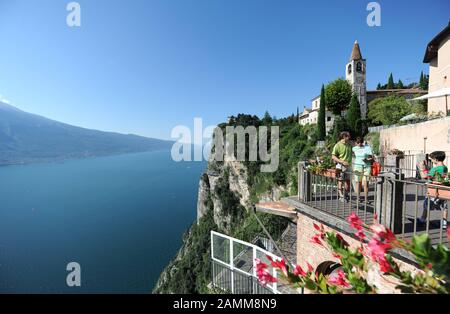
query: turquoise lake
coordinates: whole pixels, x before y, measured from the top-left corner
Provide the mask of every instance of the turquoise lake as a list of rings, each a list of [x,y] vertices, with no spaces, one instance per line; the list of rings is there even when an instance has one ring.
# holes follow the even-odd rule
[[[199,178],[207,162],[173,162],[169,152],[151,152],[53,163],[0,167],[0,293],[151,293],[160,273],[181,246],[183,234],[196,218],[196,208]],[[68,287],[66,283],[67,272],[66,267],[71,261],[81,264],[81,287]]]

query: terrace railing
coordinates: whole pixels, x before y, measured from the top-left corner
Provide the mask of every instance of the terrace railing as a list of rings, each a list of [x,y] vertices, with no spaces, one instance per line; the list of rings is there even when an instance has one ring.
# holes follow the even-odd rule
[[[298,198],[300,202],[313,208],[328,213],[344,221],[353,212],[359,215],[366,224],[370,225],[374,220],[392,229],[400,238],[409,239],[416,234],[429,233],[433,244],[442,243],[448,244],[443,222],[446,218],[447,202],[450,198],[450,187],[440,186],[414,180],[407,180],[404,173],[398,172],[382,172],[378,177],[366,176],[357,173],[349,172],[345,180],[335,176],[332,172],[319,174],[314,173],[309,170],[305,162],[299,162],[299,193]],[[337,187],[347,183],[349,187],[346,200],[341,198]],[[368,192],[366,196],[356,181],[367,181]],[[423,217],[425,222],[421,223],[418,219]]]

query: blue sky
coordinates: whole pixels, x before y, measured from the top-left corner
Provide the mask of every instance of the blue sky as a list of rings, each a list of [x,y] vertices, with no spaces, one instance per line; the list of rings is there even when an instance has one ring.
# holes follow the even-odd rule
[[[241,112],[261,115],[267,110],[278,117],[286,116],[310,104],[310,100],[319,93],[321,84],[342,76],[355,38],[360,42],[363,57],[367,59],[368,88],[373,90],[378,82],[385,82],[390,72],[405,83],[418,79],[421,70],[428,70],[422,61],[426,45],[449,22],[450,2],[446,0],[417,1],[389,0],[380,1],[382,12],[381,27],[369,28],[366,23],[368,1],[356,0],[331,1],[267,0],[80,0],[82,24],[81,28],[69,28],[66,24],[68,0],[0,0],[0,94],[21,109],[67,123],[85,127],[169,139],[172,128],[179,124],[193,127],[193,117],[202,117],[205,125],[217,124],[225,120],[227,116]]]

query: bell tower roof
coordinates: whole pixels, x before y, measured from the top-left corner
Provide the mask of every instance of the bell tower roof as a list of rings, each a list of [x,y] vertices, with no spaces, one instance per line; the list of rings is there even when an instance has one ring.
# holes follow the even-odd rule
[[[362,56],[360,49],[360,47],[358,41],[356,40],[353,47],[352,52],[350,59],[350,61],[357,60],[361,60],[363,59]]]

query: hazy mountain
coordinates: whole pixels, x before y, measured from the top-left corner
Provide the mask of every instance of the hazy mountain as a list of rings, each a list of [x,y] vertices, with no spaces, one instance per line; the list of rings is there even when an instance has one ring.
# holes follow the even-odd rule
[[[73,126],[55,121],[36,115],[25,112],[0,101],[0,165],[59,160],[97,156],[105,156],[126,153],[151,151],[171,148],[172,142],[138,136],[92,130]]]

